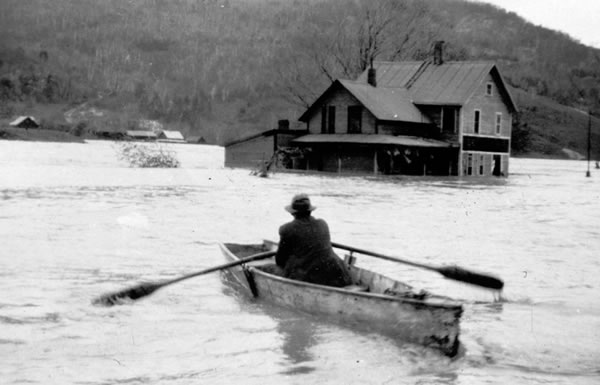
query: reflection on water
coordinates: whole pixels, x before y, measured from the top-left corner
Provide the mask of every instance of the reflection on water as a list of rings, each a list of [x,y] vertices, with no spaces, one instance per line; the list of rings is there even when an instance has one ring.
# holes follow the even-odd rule
[[[318,327],[317,323],[313,322],[307,314],[303,314],[280,307],[269,304],[257,298],[253,298],[249,293],[247,288],[241,287],[232,275],[227,271],[223,271],[220,276],[225,284],[223,287],[223,293],[233,297],[239,302],[243,309],[247,309],[254,312],[259,312],[268,316],[276,322],[276,329],[281,339],[281,349],[287,360],[291,365],[288,374],[298,373],[313,370],[310,366],[304,366],[298,367],[298,364],[309,363],[313,358],[310,352],[310,348],[316,343],[316,338],[315,333]]]
[[[281,309],[271,309],[265,312],[275,319],[277,323],[277,332],[282,336],[282,351],[290,362],[291,366],[286,374],[305,373],[316,369],[309,364],[316,359],[311,352],[311,347],[317,343],[317,339],[316,332],[318,325],[314,323],[305,315],[299,316],[290,312],[287,312]]]

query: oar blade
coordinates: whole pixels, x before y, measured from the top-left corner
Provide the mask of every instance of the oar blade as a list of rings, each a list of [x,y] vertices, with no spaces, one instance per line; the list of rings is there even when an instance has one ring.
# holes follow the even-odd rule
[[[447,278],[495,290],[502,290],[504,286],[504,282],[498,278],[488,275],[467,270],[457,266],[445,266],[439,268],[438,271]]]
[[[162,286],[162,284],[152,283],[145,283],[120,291],[103,295],[94,299],[91,303],[95,305],[107,306],[111,306],[122,303],[126,300],[136,300],[143,297],[147,296],[151,294]]]

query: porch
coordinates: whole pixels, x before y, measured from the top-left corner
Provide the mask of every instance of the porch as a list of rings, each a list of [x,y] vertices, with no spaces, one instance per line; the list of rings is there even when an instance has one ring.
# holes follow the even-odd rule
[[[304,148],[309,148],[306,159],[306,170],[342,173],[363,173],[391,175],[395,174],[412,175],[458,175],[458,157],[459,149],[451,143],[417,137],[382,135],[338,134],[322,135],[305,135],[294,140],[294,144]]]

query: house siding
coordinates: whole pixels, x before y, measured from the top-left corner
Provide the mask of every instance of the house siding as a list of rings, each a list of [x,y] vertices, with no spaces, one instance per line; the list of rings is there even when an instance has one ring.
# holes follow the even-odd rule
[[[270,130],[258,135],[245,139],[231,143],[225,146],[225,167],[257,167],[262,162],[271,160],[277,149],[289,147],[295,147],[291,141],[299,136],[307,134],[306,130]],[[275,167],[287,167],[281,161],[281,156],[276,162]]]
[[[461,109],[461,120],[460,140],[462,150],[460,156],[461,174],[468,176],[489,176],[496,175],[508,176],[508,169],[510,153],[510,143],[512,124],[512,114],[505,103],[494,77],[490,73]],[[480,111],[479,132],[475,134],[474,125],[474,116],[476,110]],[[502,114],[500,132],[496,133],[496,117],[498,113]],[[492,95],[487,94],[487,84],[492,84]],[[496,166],[495,156],[498,156],[500,169]]]
[[[225,151],[225,167],[255,167],[261,163],[261,162],[270,160],[274,152],[274,136],[263,136],[228,146]]]
[[[323,101],[323,106],[331,106],[335,107],[335,133],[348,133],[348,106],[363,106],[351,93],[346,90],[339,90]],[[366,134],[372,134],[376,133],[376,118],[367,109],[363,107],[363,111],[361,119],[361,133]],[[313,116],[310,117],[307,128],[311,134],[321,134],[322,109],[318,108]]]
[[[462,119],[463,127],[462,134],[474,134],[474,110],[480,110],[481,114],[479,131],[479,135],[494,136],[506,138],[510,138],[511,134],[511,114],[504,102],[498,89],[497,85],[490,74],[486,79],[463,106],[463,114]],[[496,113],[503,113],[501,132],[497,135],[495,131]],[[493,94],[490,96],[486,95],[486,88],[488,83],[493,83]]]
[[[439,128],[437,128],[433,125],[419,124],[415,123],[401,122],[380,122],[377,127],[379,134],[390,135],[417,136],[419,137],[432,138],[436,137],[436,132],[439,132]]]

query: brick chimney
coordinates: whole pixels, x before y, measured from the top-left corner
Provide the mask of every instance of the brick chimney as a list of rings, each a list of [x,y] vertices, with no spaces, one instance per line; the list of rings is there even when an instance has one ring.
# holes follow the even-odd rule
[[[437,41],[434,43],[433,54],[433,64],[435,65],[439,65],[443,64],[443,46],[445,42],[443,41]]]
[[[378,86],[377,85],[376,76],[376,71],[373,66],[373,60],[371,59],[370,63],[370,67],[368,70],[368,78],[367,80],[368,84],[374,87]]]

